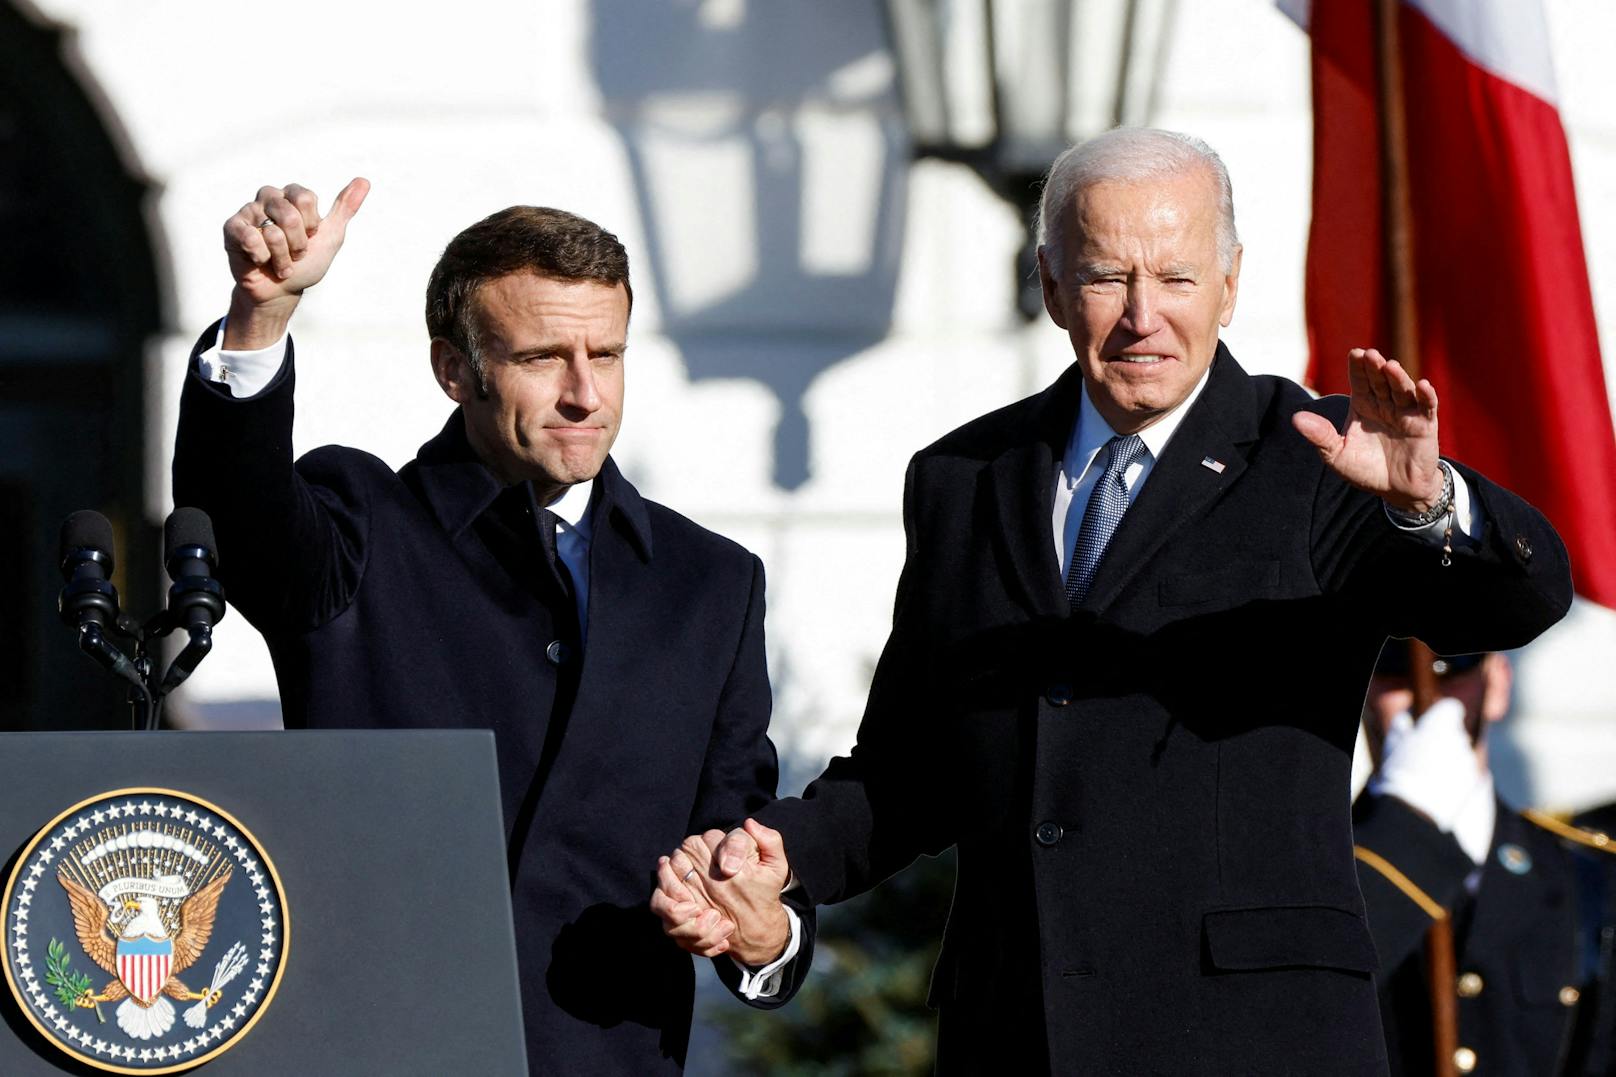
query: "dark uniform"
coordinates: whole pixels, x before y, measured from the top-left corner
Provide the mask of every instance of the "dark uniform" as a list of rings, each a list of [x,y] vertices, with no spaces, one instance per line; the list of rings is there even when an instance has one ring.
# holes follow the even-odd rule
[[[1616,998],[1612,997],[1612,948],[1616,927],[1616,843],[1535,812],[1519,814],[1500,802],[1488,860],[1478,869],[1450,835],[1395,798],[1364,795],[1354,809],[1359,874],[1381,967],[1377,980],[1392,1074],[1430,1073],[1432,1054],[1430,1005],[1423,946],[1427,928],[1444,909],[1452,918],[1455,940],[1460,1045],[1454,1060],[1460,1073],[1523,1075],[1616,1075]],[[1465,879],[1477,870],[1481,875],[1472,895]]]

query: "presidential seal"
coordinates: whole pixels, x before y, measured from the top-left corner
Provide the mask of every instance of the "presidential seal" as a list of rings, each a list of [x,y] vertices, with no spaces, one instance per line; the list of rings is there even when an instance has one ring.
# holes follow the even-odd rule
[[[272,863],[252,835],[222,808],[182,792],[154,787],[110,791],[72,806],[55,818],[19,853],[4,889],[4,975],[26,1018],[56,1047],[93,1067],[124,1074],[172,1074],[200,1064],[232,1048],[254,1026],[275,993],[287,953],[288,922],[284,895]]]

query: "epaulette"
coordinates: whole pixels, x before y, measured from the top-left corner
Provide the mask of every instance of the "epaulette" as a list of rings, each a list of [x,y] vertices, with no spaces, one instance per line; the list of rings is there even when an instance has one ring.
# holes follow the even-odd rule
[[[1527,809],[1521,813],[1527,820],[1557,836],[1586,847],[1616,854],[1616,839],[1601,831],[1582,828],[1561,819],[1552,814],[1535,809]]]

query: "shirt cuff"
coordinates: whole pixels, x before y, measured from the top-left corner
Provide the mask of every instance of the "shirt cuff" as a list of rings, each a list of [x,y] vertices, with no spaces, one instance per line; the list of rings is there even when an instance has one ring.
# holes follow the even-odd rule
[[[796,957],[800,944],[800,921],[796,911],[789,906],[785,906],[789,924],[789,937],[787,946],[779,958],[755,970],[732,957],[732,961],[741,973],[739,991],[742,997],[749,1001],[771,998],[778,994],[783,982],[785,969]]]
[[[1485,524],[1485,515],[1478,500],[1473,498],[1466,481],[1458,469],[1449,465],[1454,485],[1453,498],[1453,519],[1455,538],[1463,537],[1473,543],[1479,543]],[[1383,501],[1383,508],[1389,521],[1400,530],[1430,545],[1441,547],[1444,543],[1448,521],[1446,514],[1429,524],[1410,528],[1399,523]]]
[[[227,350],[222,347],[225,323],[222,318],[213,345],[197,354],[197,371],[206,380],[225,385],[235,398],[248,398],[258,395],[273,381],[284,363],[288,336],[284,336],[268,347],[256,350]]]

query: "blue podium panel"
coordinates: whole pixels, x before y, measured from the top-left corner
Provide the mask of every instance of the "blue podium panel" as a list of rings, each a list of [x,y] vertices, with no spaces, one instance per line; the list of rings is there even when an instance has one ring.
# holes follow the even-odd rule
[[[206,1075],[527,1074],[493,734],[448,730],[0,734],[0,854],[4,859],[7,991],[0,999],[0,1075],[180,1071],[200,1062]],[[41,1024],[69,1050],[49,1043]]]

